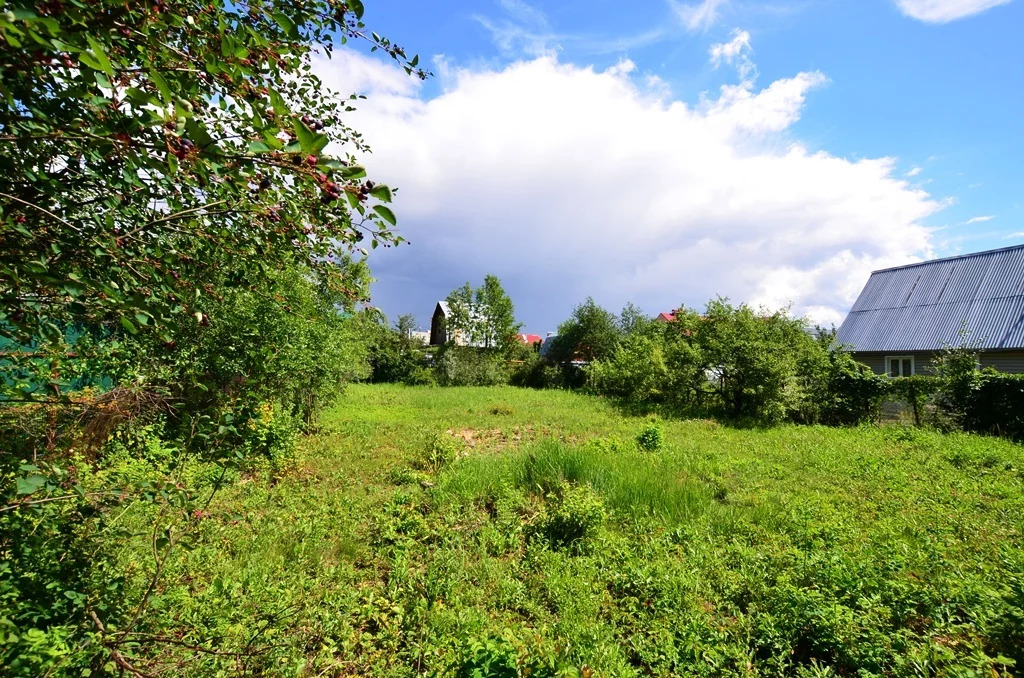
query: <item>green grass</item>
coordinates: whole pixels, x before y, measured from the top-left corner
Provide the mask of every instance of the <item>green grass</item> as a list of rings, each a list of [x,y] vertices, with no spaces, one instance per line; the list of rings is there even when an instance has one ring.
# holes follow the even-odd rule
[[[642,452],[634,441],[650,420],[625,416],[603,401],[571,393],[500,388],[454,389],[356,385],[324,418],[324,433],[308,441],[290,471],[274,482],[255,477],[221,492],[192,549],[176,551],[156,600],[166,616],[163,632],[181,630],[185,640],[230,652],[254,646],[267,650],[247,658],[192,653],[179,671],[194,676],[236,672],[275,675],[740,675],[1013,675],[1024,657],[1024,448],[1001,440],[896,428],[835,429],[791,426],[767,430],[733,429],[706,421],[660,421],[664,442],[656,451]],[[189,653],[176,644],[152,648],[170,665]],[[571,547],[551,536],[553,529],[575,529],[584,536]],[[148,547],[143,539],[125,546],[125,562],[137,562]]]

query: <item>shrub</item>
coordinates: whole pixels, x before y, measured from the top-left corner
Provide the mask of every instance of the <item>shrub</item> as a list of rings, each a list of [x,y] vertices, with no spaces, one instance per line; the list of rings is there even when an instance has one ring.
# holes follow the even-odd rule
[[[432,472],[436,472],[456,460],[462,448],[458,439],[446,433],[437,433],[428,440],[422,459],[423,468]]]
[[[599,529],[605,518],[605,509],[602,500],[588,485],[574,486],[564,482],[557,491],[547,496],[547,504],[535,523],[534,530],[535,534],[543,537],[554,549],[566,549],[575,553],[581,553],[587,550],[588,542]]]
[[[661,427],[656,423],[651,423],[640,432],[636,438],[637,445],[643,450],[649,452],[655,451],[661,448],[663,443],[663,435]]]
[[[448,346],[442,350],[436,360],[435,373],[438,384],[445,386],[487,386],[501,384],[508,380],[497,355],[490,351],[470,347]]]

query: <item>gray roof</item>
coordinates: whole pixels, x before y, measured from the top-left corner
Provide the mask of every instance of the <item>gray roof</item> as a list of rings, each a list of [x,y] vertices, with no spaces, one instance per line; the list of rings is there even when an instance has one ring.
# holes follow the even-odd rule
[[[939,350],[946,347],[962,345],[961,329],[965,327],[967,344],[982,350],[1024,349],[1024,245],[1010,247],[874,271],[838,332],[837,341],[864,352],[898,352]]]

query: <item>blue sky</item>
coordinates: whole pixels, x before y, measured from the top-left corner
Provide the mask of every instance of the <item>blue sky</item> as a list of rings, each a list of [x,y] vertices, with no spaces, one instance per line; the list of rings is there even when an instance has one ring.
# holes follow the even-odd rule
[[[839,321],[872,268],[1024,242],[1024,39],[1024,1],[995,0],[832,0],[581,2],[375,0],[367,3],[367,24],[424,58],[436,76],[422,85],[402,81],[381,60],[346,50],[318,69],[332,88],[369,95],[353,122],[375,150],[365,161],[373,173],[400,187],[397,212],[412,246],[376,257],[374,301],[392,316],[411,311],[426,324],[432,302],[465,280],[477,283],[488,270],[505,280],[528,331],[550,331],[587,294],[613,309],[631,299],[653,314],[681,303],[699,307],[712,293],[772,306],[787,305],[824,323]]]

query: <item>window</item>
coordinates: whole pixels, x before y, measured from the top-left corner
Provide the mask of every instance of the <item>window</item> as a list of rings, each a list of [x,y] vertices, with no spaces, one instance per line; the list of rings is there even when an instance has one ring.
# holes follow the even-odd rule
[[[887,356],[885,359],[885,366],[887,375],[891,377],[907,377],[915,374],[914,356]]]

